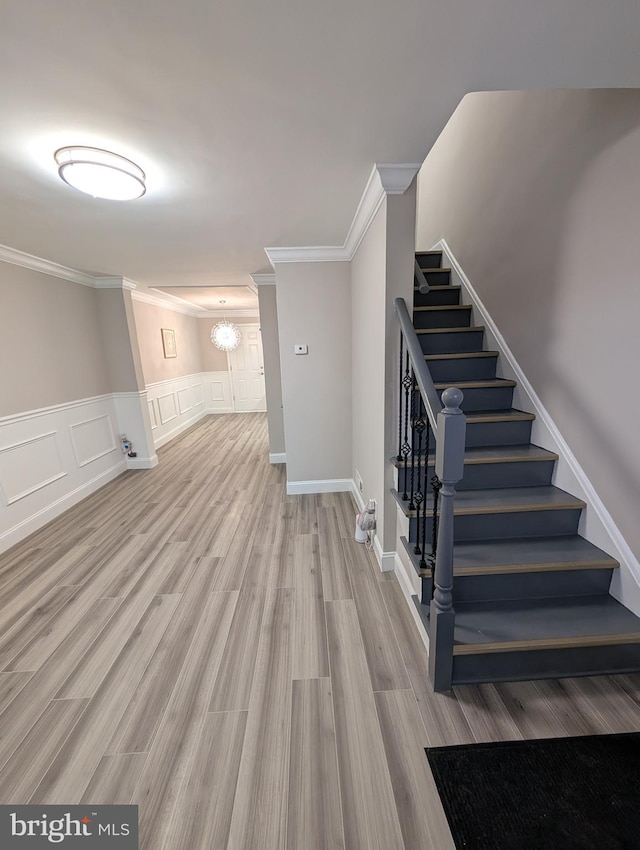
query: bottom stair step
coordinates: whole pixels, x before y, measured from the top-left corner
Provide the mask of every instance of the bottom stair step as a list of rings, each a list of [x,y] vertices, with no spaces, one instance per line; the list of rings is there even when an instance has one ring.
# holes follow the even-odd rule
[[[453,674],[453,684],[628,672],[640,670],[640,619],[609,595],[594,595],[581,597],[468,603],[457,604]]]

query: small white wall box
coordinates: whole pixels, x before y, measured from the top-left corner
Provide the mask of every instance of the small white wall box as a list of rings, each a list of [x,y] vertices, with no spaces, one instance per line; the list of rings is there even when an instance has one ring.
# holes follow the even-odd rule
[[[308,355],[308,345],[304,344],[294,344],[294,353],[297,355]]]

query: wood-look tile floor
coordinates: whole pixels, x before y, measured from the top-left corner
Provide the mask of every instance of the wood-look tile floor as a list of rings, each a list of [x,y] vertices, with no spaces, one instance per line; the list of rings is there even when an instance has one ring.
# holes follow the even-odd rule
[[[395,577],[381,574],[371,553],[352,541],[354,509],[347,494],[287,497],[283,468],[268,465],[265,415],[211,416],[160,451],[160,466],[151,471],[126,473],[0,558],[0,803],[136,803],[140,806],[141,850],[308,850],[342,848],[349,850],[449,850],[453,845],[422,748],[469,742],[639,730],[640,676],[624,676],[456,688],[453,694],[435,696],[428,690],[426,653]]]

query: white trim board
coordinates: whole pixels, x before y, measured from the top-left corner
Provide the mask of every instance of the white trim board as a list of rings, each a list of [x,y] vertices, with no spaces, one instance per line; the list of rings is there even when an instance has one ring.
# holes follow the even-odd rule
[[[278,263],[309,262],[347,262],[351,261],[384,199],[388,195],[404,194],[411,184],[421,165],[414,163],[399,164],[377,163],[373,167],[362,195],[344,243],[340,246],[266,247],[265,252],[272,266]]]
[[[78,487],[0,534],[0,552],[4,552],[47,524],[109,482],[124,472],[126,468],[124,462],[121,461],[87,482]]]
[[[461,285],[467,303],[471,303],[485,324],[488,348],[500,350],[500,375],[517,381],[518,396],[513,403],[519,408],[536,415],[532,430],[532,442],[559,455],[553,479],[554,485],[584,500],[588,507],[583,513],[579,531],[588,541],[601,548],[620,561],[620,569],[614,571],[610,592],[617,599],[640,617],[640,563],[633,553],[606,507],[598,495],[595,488],[527,377],[522,370],[508,344],[444,238],[431,249],[442,251],[452,272],[452,281]]]
[[[287,481],[286,486],[287,495],[297,495],[323,493],[344,492],[351,492],[353,483],[352,479],[324,479],[322,480],[313,480]]]
[[[11,547],[127,469],[126,460],[117,444],[118,412],[115,398],[110,395],[74,401],[36,410],[30,415],[25,413],[0,419],[0,552]]]
[[[269,452],[269,463],[274,464],[286,464],[286,453],[273,453]]]

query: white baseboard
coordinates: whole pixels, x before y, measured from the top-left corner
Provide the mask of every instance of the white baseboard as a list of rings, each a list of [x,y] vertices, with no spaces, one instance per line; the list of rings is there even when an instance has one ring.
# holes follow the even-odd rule
[[[274,464],[286,464],[286,453],[269,453],[269,463]]]
[[[230,408],[207,408],[206,413],[210,415],[223,414],[235,413],[234,408],[228,407]]]
[[[399,553],[395,553],[395,573],[406,600],[411,615],[416,625],[421,638],[428,653],[429,650],[429,637],[422,621],[415,606],[415,600],[417,595],[406,572],[405,566],[398,554]]]
[[[0,552],[11,547],[126,469],[126,461],[121,451],[119,435],[120,429],[116,400],[112,393],[68,402],[0,418]]]
[[[206,410],[201,410],[194,416],[190,418],[184,418],[175,426],[153,441],[156,449],[165,445],[187,430],[203,418],[208,414]],[[136,467],[139,468],[147,468],[145,467]]]
[[[378,536],[374,534],[373,543],[373,550],[379,565],[382,572],[393,571],[395,567],[396,552],[383,552]],[[361,493],[354,479],[351,479],[351,493],[355,500],[359,511],[363,511],[365,507],[365,503]]]
[[[324,493],[341,492],[352,492],[352,479],[325,479],[323,480],[291,481],[287,481],[286,489],[287,495],[294,495]]]
[[[47,524],[106,484],[126,471],[125,462],[121,461],[85,483],[33,514],[7,530],[0,534],[0,552],[4,552]]]
[[[388,552],[384,552],[376,534],[374,538],[373,548],[379,565],[382,572],[394,571],[395,567],[396,551]]]
[[[153,468],[158,465],[159,460],[157,454],[154,453],[151,457],[143,458],[138,457],[136,458],[132,458],[126,457],[126,468],[131,470],[142,469],[148,469]]]
[[[580,533],[589,541],[606,551],[620,562],[621,568],[614,571],[610,592],[617,599],[640,617],[640,563],[627,543],[611,515],[598,495],[595,488],[527,377],[522,370],[510,348],[475,289],[443,237],[433,249],[442,251],[452,271],[452,278],[456,278],[485,326],[490,347],[499,350],[502,358],[500,363],[502,375],[518,381],[519,398],[517,404],[520,408],[537,415],[532,430],[532,442],[559,455],[553,482],[557,486],[584,500],[587,504],[580,527]]]

